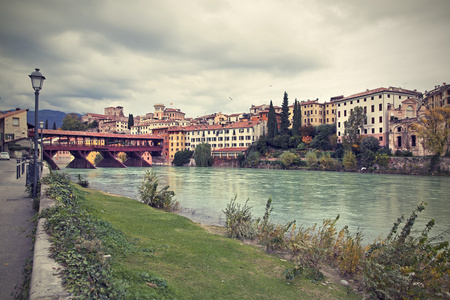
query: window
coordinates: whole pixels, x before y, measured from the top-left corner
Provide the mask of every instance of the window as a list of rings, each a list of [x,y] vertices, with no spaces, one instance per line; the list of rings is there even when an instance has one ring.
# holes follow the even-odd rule
[[[357,102],[358,103],[361,101],[358,99]]]
[[[379,129],[379,133],[383,133],[383,128],[381,126]]]
[[[379,119],[379,123],[382,123],[382,116],[380,116]]]
[[[416,137],[417,136],[413,135],[411,137],[411,145],[412,147],[416,147]]]
[[[367,134],[367,129],[364,129],[364,134]]]
[[[353,104],[353,101],[350,101],[350,104]]]
[[[374,112],[374,105],[372,105],[371,108],[371,112]]]
[[[346,115],[346,110],[344,110],[344,118]]]
[[[373,97],[372,95],[371,100],[374,100],[374,96]]]
[[[379,107],[379,111],[382,111],[382,104],[380,102]]]
[[[409,105],[406,110],[406,114],[407,118],[413,118],[414,116],[414,110],[412,106],[410,105]]]
[[[383,137],[381,135],[379,138],[379,141],[383,141]]]
[[[14,118],[13,116],[12,121],[12,125],[15,126],[19,126],[19,118]]]
[[[397,139],[397,147],[400,148],[402,147],[402,141],[401,136],[398,136]]]
[[[368,101],[366,100],[368,99],[364,98],[364,102]]]
[[[374,124],[375,122],[375,118],[373,116],[371,119],[371,124]]]
[[[399,126],[397,129],[398,132],[401,132],[402,130],[401,126],[400,128]]]
[[[338,117],[340,117],[340,111],[338,111]],[[306,124],[306,119],[305,122]]]
[[[387,98],[390,98],[390,94],[387,94]]]
[[[364,106],[364,113],[367,114],[367,106]]]
[[[382,97],[382,95],[379,95],[379,99],[383,98]]]
[[[376,133],[375,132],[375,129],[373,127],[372,129],[372,134]]]

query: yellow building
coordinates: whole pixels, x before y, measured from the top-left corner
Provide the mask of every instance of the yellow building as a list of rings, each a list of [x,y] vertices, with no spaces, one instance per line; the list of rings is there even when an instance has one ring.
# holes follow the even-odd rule
[[[173,127],[168,129],[168,137],[169,141],[168,154],[168,160],[170,164],[173,161],[175,153],[179,151],[184,151],[186,148],[186,138],[185,129],[181,127]]]
[[[450,84],[443,83],[443,85],[438,85],[432,90],[428,92],[427,91],[424,93],[424,97],[422,102],[424,106],[431,110],[432,109],[438,107],[449,107],[450,105]]]
[[[302,126],[308,125],[317,126],[327,123],[325,121],[325,111],[324,104],[318,102],[318,99],[315,100],[303,101],[300,103],[301,107],[302,121]]]

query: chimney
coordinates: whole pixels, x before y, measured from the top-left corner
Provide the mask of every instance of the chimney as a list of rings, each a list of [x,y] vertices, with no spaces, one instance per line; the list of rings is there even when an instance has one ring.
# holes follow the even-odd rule
[[[21,109],[19,108],[15,108],[16,111],[19,111]]]

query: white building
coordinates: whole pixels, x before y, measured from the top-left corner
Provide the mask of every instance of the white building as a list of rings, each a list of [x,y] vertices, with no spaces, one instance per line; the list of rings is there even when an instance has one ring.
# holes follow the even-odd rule
[[[380,142],[380,146],[388,145],[389,141],[389,122],[388,107],[396,109],[401,107],[403,101],[409,98],[421,98],[421,93],[400,88],[391,87],[389,88],[380,88],[369,90],[340,99],[335,102],[336,108],[336,121],[338,142],[341,142],[345,132],[344,122],[348,120],[348,118],[355,107],[362,107],[367,117],[367,124],[364,125],[364,131],[359,134],[376,137]]]
[[[194,150],[197,145],[203,143],[207,143],[211,145],[211,150],[215,150],[223,148],[238,148],[247,147],[258,140],[261,135],[265,135],[267,131],[267,121],[246,121],[223,125],[192,125],[184,128],[186,133],[186,149]]]

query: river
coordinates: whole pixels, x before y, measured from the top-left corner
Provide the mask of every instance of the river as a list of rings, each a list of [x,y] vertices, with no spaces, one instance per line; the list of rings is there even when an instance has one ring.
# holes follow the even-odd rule
[[[387,235],[395,221],[403,214],[407,218],[420,202],[427,202],[426,210],[420,213],[415,226],[415,230],[422,230],[429,219],[435,219],[436,223],[433,234],[444,231],[450,227],[450,177],[414,176],[358,173],[281,170],[227,168],[206,168],[153,166],[160,179],[160,186],[169,185],[182,209],[179,213],[197,222],[212,225],[224,225],[224,210],[231,199],[237,196],[237,202],[243,204],[248,199],[254,218],[263,216],[267,199],[272,196],[273,211],[271,215],[271,221],[280,225],[296,219],[297,226],[309,227],[316,223],[320,225],[323,219],[335,218],[339,213],[338,230],[347,224],[351,232],[361,229],[366,243],[371,242],[380,234]],[[89,181],[90,187],[111,193],[138,199],[138,187],[142,180],[146,168],[129,168],[124,169],[100,168],[92,170],[78,169],[62,169],[74,177],[80,174]]]

